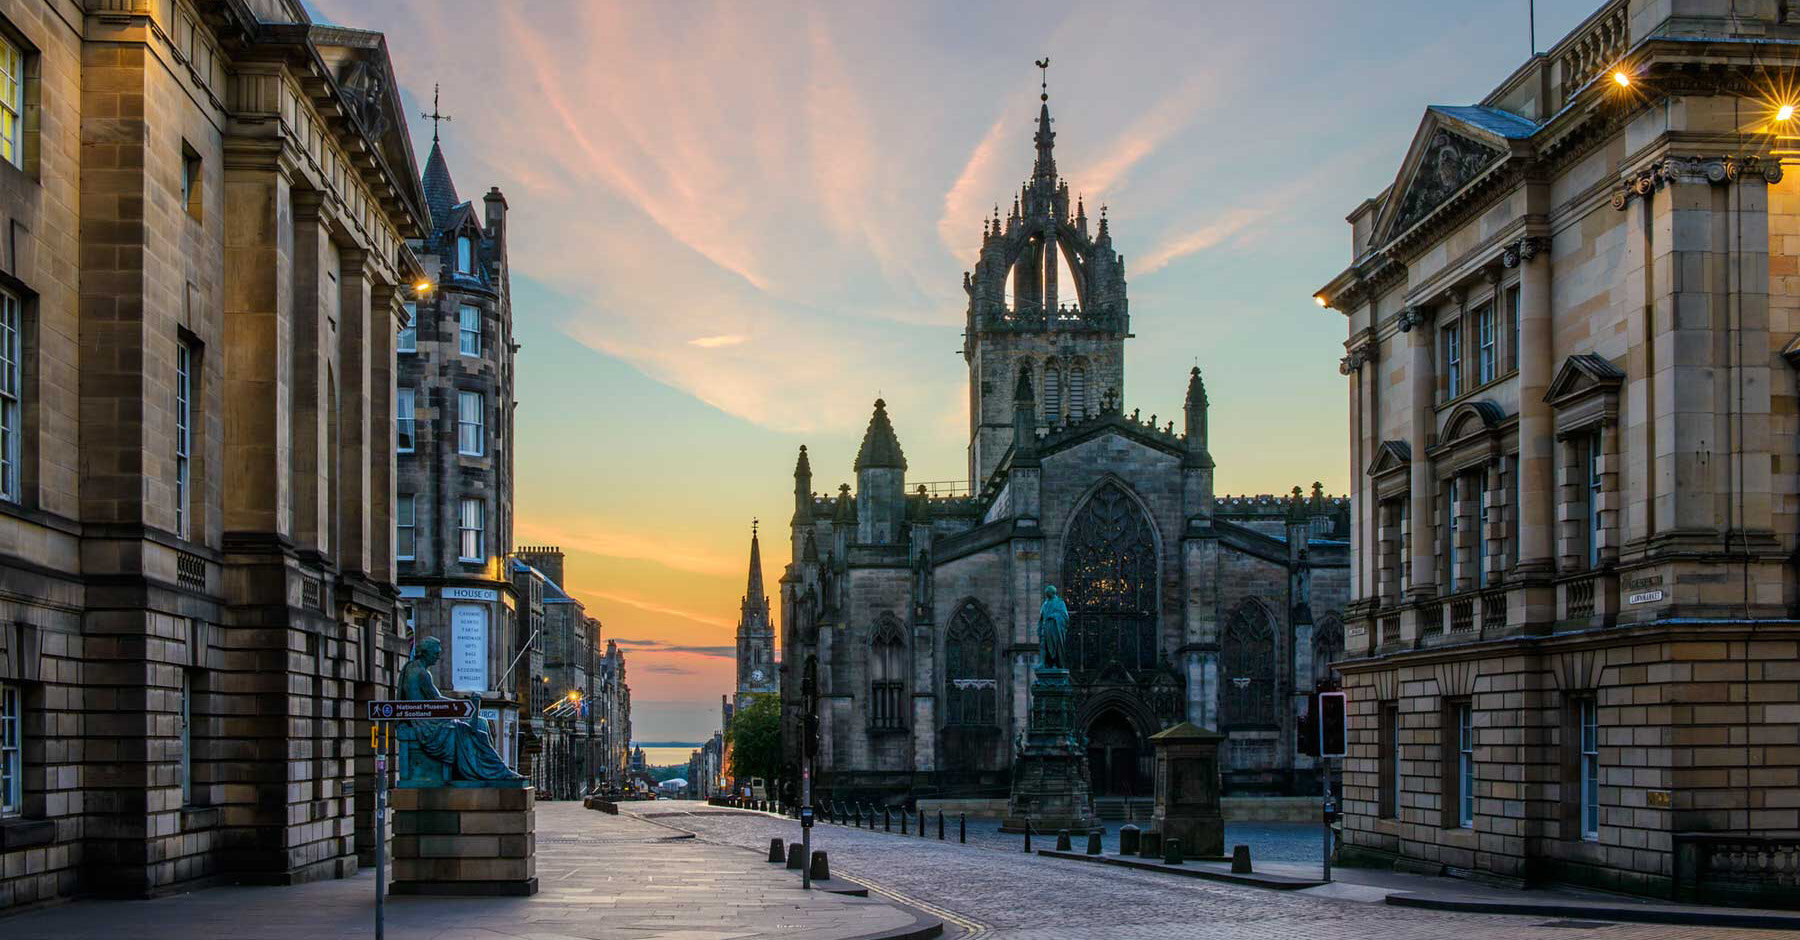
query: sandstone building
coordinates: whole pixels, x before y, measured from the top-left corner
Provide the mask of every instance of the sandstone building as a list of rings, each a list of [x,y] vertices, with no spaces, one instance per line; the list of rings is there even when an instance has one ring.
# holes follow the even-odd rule
[[[382,35],[311,23],[297,0],[0,0],[0,303],[0,908],[86,892],[139,896],[224,878],[277,884],[352,873],[367,842],[369,763],[360,703],[388,686],[407,648],[394,622],[394,358],[407,286],[423,274],[405,242],[424,233],[428,218]]]
[[[1035,163],[1008,216],[985,222],[981,257],[964,280],[968,301],[964,351],[970,378],[968,489],[957,495],[907,488],[907,462],[884,402],[878,400],[854,465],[857,486],[815,495],[810,457],[802,447],[795,472],[790,559],[781,581],[784,738],[790,764],[798,762],[803,668],[817,661],[823,739],[814,766],[820,797],[1006,796],[1016,739],[1025,728],[1042,589],[1059,586],[1072,612],[1069,646],[1094,790],[1108,800],[1151,793],[1149,736],[1184,719],[1227,732],[1227,782],[1242,791],[1310,788],[1311,762],[1295,753],[1298,692],[1309,692],[1343,643],[1339,611],[1348,596],[1348,503],[1321,494],[1214,499],[1205,391],[1197,369],[1190,375],[1182,429],[1125,411],[1125,343],[1131,332],[1124,269],[1105,216],[1094,223],[1057,174],[1047,102],[1038,116]]]
[[[1797,365],[1800,357],[1800,181],[1778,158],[1791,147],[1792,104],[1800,21],[1791,4],[1614,0],[1475,104],[1428,107],[1391,187],[1351,211],[1352,263],[1317,295],[1347,318],[1356,524],[1344,678],[1352,708],[1352,752],[1345,764],[1346,843],[1352,854],[1536,880],[1561,879],[1663,895],[1791,897],[1800,815],[1800,640],[1794,559],[1800,540]]]
[[[397,338],[395,527],[399,586],[406,622],[416,640],[435,635],[444,647],[442,691],[455,696],[479,696],[497,749],[510,766],[519,767],[520,690],[529,690],[528,672],[508,671],[531,632],[522,629],[513,572],[503,560],[512,552],[515,344],[513,340],[504,196],[494,187],[476,204],[460,200],[435,131],[421,181],[430,229],[409,244],[435,285],[406,301],[411,323]]]

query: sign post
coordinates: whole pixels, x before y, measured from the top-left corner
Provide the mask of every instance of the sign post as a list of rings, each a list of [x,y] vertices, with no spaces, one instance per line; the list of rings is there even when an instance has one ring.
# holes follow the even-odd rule
[[[387,792],[388,755],[386,746],[391,725],[378,722],[375,727],[379,729],[381,745],[375,749],[374,759],[376,776],[374,813],[375,817],[375,853],[377,884],[375,940],[384,940],[384,903],[386,890],[385,851],[386,830],[385,823]]]
[[[388,761],[392,748],[392,721],[447,719],[470,719],[476,714],[475,702],[465,699],[439,699],[435,700],[372,700],[367,703],[367,716],[371,723],[371,748],[374,753],[375,780],[375,857],[377,884],[375,940],[384,940],[386,877],[386,826]]]
[[[811,837],[814,818],[811,783],[811,764],[819,744],[819,738],[817,657],[809,655],[804,666],[802,692],[806,710],[803,720],[803,739],[800,751],[801,777],[801,818],[803,850],[802,875],[803,889],[811,890]]]
[[[1331,786],[1331,762],[1333,758],[1344,758],[1347,753],[1347,694],[1336,691],[1319,692],[1318,704],[1319,720],[1319,757],[1323,790],[1322,817],[1324,827],[1322,865],[1324,882],[1331,882],[1332,824],[1336,815]]]

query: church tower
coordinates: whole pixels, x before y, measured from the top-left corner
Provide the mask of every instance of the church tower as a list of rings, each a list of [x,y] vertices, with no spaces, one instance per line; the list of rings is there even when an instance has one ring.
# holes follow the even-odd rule
[[[1054,139],[1046,83],[1038,116],[1035,166],[1003,221],[998,206],[992,219],[985,222],[981,251],[974,270],[963,275],[968,299],[964,352],[970,379],[970,436],[968,458],[972,488],[979,489],[1013,442],[1014,392],[1022,374],[1032,385],[1039,429],[1077,423],[1122,400],[1124,393],[1124,340],[1130,336],[1123,258],[1114,251],[1104,208],[1094,235],[1079,197],[1071,213],[1069,186],[1058,177],[1053,153]]]
[[[757,522],[753,522],[753,530],[746,592],[742,600],[736,639],[737,670],[736,707],[741,707],[748,703],[748,696],[778,691],[778,680],[774,653],[775,637],[770,620],[770,605],[764,587]]]

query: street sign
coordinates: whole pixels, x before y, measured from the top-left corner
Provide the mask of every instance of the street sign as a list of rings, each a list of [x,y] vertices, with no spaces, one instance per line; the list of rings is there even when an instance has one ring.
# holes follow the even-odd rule
[[[373,700],[368,703],[368,720],[375,721],[427,720],[434,719],[468,719],[474,717],[476,704],[470,699],[438,699],[434,700]]]

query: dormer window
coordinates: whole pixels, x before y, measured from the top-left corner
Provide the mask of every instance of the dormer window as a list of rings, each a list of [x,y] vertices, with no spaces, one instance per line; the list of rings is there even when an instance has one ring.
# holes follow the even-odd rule
[[[466,235],[457,237],[457,252],[456,273],[465,275],[473,273],[473,239]]]

